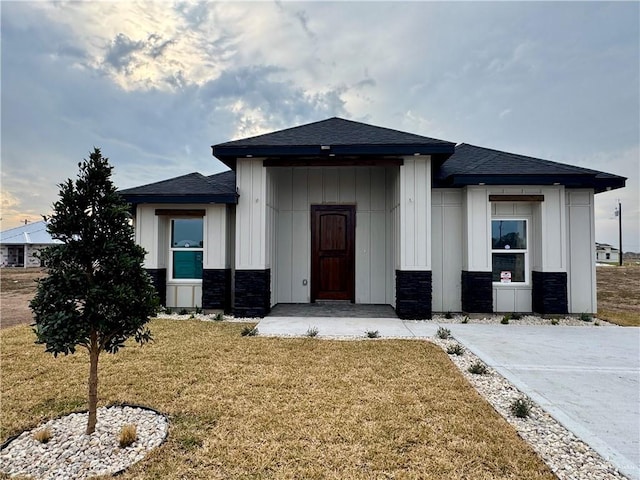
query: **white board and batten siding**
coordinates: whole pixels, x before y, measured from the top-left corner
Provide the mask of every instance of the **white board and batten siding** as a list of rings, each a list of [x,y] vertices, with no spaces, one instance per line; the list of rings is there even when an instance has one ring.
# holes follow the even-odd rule
[[[431,224],[432,248],[432,308],[434,312],[456,312],[461,311],[461,278],[463,251],[463,226],[462,189],[432,189],[432,220]]]
[[[594,207],[594,191],[590,189],[566,190],[566,228],[568,240],[568,252],[567,256],[568,268],[568,297],[570,313],[597,313],[595,255],[595,230]]]
[[[550,272],[568,272],[568,253],[567,220],[565,216],[565,190],[563,186],[528,186],[524,187],[502,186],[470,186],[462,189],[462,270],[471,271],[492,272],[491,235],[491,220],[495,218],[512,219],[526,219],[528,223],[528,251],[529,257],[528,282],[524,284],[493,284],[493,307],[495,312],[529,312],[532,308],[532,298],[531,271]],[[543,202],[489,202],[490,194],[521,195],[543,194],[544,198]],[[438,289],[436,283],[437,269],[434,265],[434,292]],[[434,294],[434,310],[437,311],[436,300],[438,294]],[[574,312],[570,302],[569,311]],[[434,245],[434,256],[437,249]]]
[[[404,164],[400,169],[400,178],[399,182],[400,190],[400,269],[411,271],[426,271],[431,270],[431,233],[430,229],[431,221],[431,162],[428,156],[405,157]]]
[[[355,273],[356,282],[355,303],[392,304],[389,279],[394,273],[389,271],[389,256],[393,254],[388,247],[389,232],[391,228],[387,202],[387,184],[397,168],[353,167],[271,167],[276,193],[276,210],[273,217],[277,218],[274,234],[276,243],[274,269],[272,266],[272,280],[275,293],[273,301],[277,303],[308,303],[310,299],[310,270],[311,250],[310,227],[310,206],[317,204],[344,204],[356,206]]]
[[[179,216],[156,215],[156,209],[169,209],[173,210],[188,209],[205,209],[203,220],[203,269],[218,269],[229,268],[232,251],[228,244],[230,223],[227,206],[223,204],[143,204],[138,206],[136,214],[136,224],[135,228],[136,242],[146,250],[144,267],[152,269],[167,269],[167,283],[166,287],[167,307],[178,308],[191,308],[202,306],[202,280],[175,280],[171,278],[172,274],[169,249],[171,232],[171,219]]]

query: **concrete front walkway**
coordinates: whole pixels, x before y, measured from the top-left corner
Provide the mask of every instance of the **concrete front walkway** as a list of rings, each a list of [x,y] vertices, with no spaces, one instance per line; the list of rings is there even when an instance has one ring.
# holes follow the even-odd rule
[[[451,324],[401,320],[394,318],[270,317],[266,317],[258,325],[259,334],[277,336],[304,335],[309,328],[317,328],[320,336],[364,338],[367,331],[378,331],[381,337],[400,338],[426,338],[434,336],[439,326],[450,329],[454,337],[542,407],[561,423],[632,479],[640,480],[640,329],[634,328],[585,326],[581,327],[509,325]]]
[[[368,331],[378,331],[380,337],[395,338],[428,338],[435,335],[438,325],[430,322],[401,320],[397,318],[367,318],[310,316],[302,317],[276,316],[268,316],[261,320],[257,326],[260,335],[279,336],[304,336],[310,328],[317,328],[319,337],[342,337],[365,338]]]

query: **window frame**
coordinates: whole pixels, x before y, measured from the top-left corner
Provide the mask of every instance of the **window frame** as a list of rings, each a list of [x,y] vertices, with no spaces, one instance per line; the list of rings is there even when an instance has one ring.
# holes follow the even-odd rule
[[[492,277],[493,275],[493,254],[507,254],[511,253],[524,254],[524,281],[513,281],[506,283],[492,280],[492,285],[501,287],[516,286],[526,286],[530,285],[530,268],[529,264],[530,244],[530,223],[529,218],[521,217],[492,217],[491,220],[490,236]],[[524,222],[526,235],[525,236],[526,248],[524,249],[519,248],[499,249],[493,248],[493,221],[513,221]]]
[[[184,216],[169,217],[168,228],[169,257],[167,262],[168,268],[167,283],[176,283],[193,284],[202,283],[202,278],[174,278],[174,252],[202,252],[202,270],[204,271],[205,258],[204,255],[204,245],[206,245],[206,227],[204,217]],[[173,242],[174,220],[200,220],[202,223],[202,247],[174,247]]]

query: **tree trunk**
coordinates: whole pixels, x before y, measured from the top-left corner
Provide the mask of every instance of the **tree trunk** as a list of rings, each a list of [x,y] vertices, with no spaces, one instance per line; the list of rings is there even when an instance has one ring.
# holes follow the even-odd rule
[[[89,352],[90,360],[89,385],[88,402],[88,420],[86,432],[87,435],[94,433],[97,419],[97,397],[98,375],[98,369],[99,347],[97,339],[97,332],[92,331],[91,335]]]

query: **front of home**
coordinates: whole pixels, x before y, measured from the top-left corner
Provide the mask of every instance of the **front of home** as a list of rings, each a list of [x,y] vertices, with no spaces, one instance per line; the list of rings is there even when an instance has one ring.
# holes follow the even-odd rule
[[[275,304],[332,301],[392,305],[400,318],[429,318],[433,312],[536,312],[542,314],[596,312],[594,241],[594,193],[623,187],[626,179],[605,173],[464,144],[453,143],[337,118],[213,146],[213,154],[231,170],[207,177],[196,173],[121,191],[135,213],[136,241],[148,251],[145,262],[165,306],[220,309],[242,316],[265,316]]]

